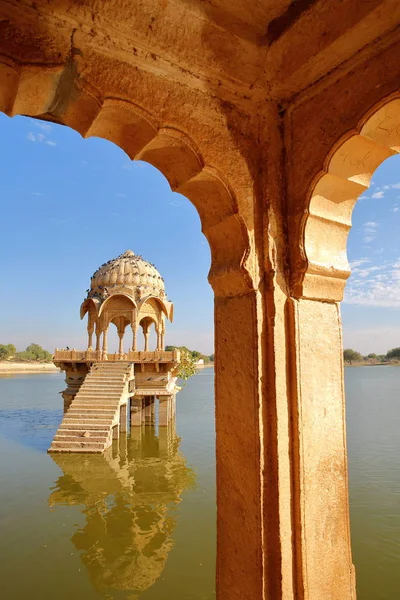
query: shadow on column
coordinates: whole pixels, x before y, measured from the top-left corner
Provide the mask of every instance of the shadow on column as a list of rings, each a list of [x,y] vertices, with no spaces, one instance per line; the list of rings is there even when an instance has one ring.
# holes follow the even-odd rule
[[[172,427],[162,428],[158,437],[154,427],[133,428],[131,438],[123,434],[104,455],[52,455],[53,460],[63,472],[55,483],[48,500],[50,507],[80,504],[86,523],[72,535],[71,541],[80,554],[94,588],[102,594],[120,591],[130,592],[133,598],[153,585],[163,571],[170,551],[174,545],[173,534],[177,521],[175,506],[181,501],[182,493],[194,485],[195,473],[186,466],[185,458],[179,451],[180,440]]]

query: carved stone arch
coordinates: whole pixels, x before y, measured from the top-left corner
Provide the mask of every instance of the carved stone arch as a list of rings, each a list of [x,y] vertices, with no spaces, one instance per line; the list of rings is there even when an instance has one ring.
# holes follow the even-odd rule
[[[0,58],[0,110],[11,116],[25,115],[69,126],[85,137],[95,136],[109,140],[118,145],[132,159],[144,160],[159,169],[169,182],[171,189],[185,195],[195,205],[200,217],[202,230],[210,245],[212,259],[209,280],[217,296],[228,297],[247,292],[255,288],[246,263],[250,253],[250,242],[246,225],[238,210],[236,199],[228,184],[214,166],[206,163],[198,146],[186,133],[170,123],[164,124],[145,108],[126,99],[108,96],[102,97],[100,92],[72,73],[67,73],[64,64],[51,67],[19,64],[10,59]]]
[[[139,319],[140,317],[140,313],[142,308],[149,300],[153,300],[159,304],[162,311],[168,319],[172,322],[173,318],[173,304],[169,302],[168,303],[164,302],[161,298],[153,295],[149,295],[141,300],[138,305]]]
[[[133,298],[122,294],[115,293],[115,294],[109,296],[102,304],[99,311],[99,317],[101,317],[104,313],[111,303],[114,303],[120,298],[130,304],[133,310],[137,311],[137,307],[136,303]]]
[[[394,97],[382,102],[372,110],[360,122],[356,133],[352,132],[343,137],[334,147],[327,158],[323,174],[319,174],[310,191],[307,212],[304,219],[300,246],[306,265],[306,269],[300,282],[294,285],[293,290],[295,296],[332,301],[342,301],[346,282],[350,274],[350,268],[347,257],[347,240],[351,225],[352,212],[358,198],[369,186],[373,174],[382,162],[400,151],[400,98]]]
[[[93,311],[97,317],[99,313],[99,307],[100,303],[98,299],[90,298],[88,298],[84,300],[85,301],[81,304],[80,311],[80,319],[82,320],[86,314],[87,313]]]

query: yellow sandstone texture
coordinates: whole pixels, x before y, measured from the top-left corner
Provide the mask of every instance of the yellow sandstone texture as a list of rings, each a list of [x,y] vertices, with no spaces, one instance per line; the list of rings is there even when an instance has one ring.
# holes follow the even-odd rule
[[[217,600],[293,599],[322,600],[349,600],[355,597],[355,580],[350,551],[340,313],[339,305],[349,270],[345,248],[353,207],[379,163],[400,150],[400,5],[398,0],[236,0],[147,0],[141,3],[124,0],[9,0],[0,2],[0,109],[10,115],[21,114],[68,125],[86,137],[99,136],[118,144],[130,158],[146,160],[162,171],[173,189],[185,195],[196,207],[213,256],[209,279],[215,295],[215,342],[218,536]]]

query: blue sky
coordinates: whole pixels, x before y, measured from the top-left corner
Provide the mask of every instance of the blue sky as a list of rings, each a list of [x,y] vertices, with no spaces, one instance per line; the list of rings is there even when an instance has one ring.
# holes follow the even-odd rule
[[[2,174],[0,185],[2,219],[0,227],[1,292],[0,299],[0,343],[13,343],[21,350],[31,342],[36,342],[49,349],[65,346],[83,348],[86,343],[86,324],[79,319],[79,308],[89,284],[92,273],[103,263],[129,249],[155,264],[165,280],[167,295],[175,306],[174,323],[167,324],[166,343],[189,346],[209,354],[213,352],[213,294],[207,280],[210,263],[210,252],[208,244],[200,229],[200,222],[196,209],[186,198],[171,191],[168,182],[158,170],[143,162],[132,162],[121,149],[107,141],[95,138],[83,140],[79,134],[67,128],[21,117],[9,118],[0,113]],[[111,352],[116,349],[116,335],[112,326],[109,347]]]
[[[348,255],[352,269],[352,274],[346,287],[344,302],[342,304],[342,315],[344,331],[344,343],[346,347],[352,347],[365,354],[370,352],[385,353],[389,349],[400,345],[400,246],[399,242],[400,226],[400,156],[394,156],[385,161],[374,173],[370,187],[359,199],[353,212],[353,226],[350,232],[348,243]]]
[[[0,305],[0,343],[13,343],[21,350],[33,340],[50,350],[57,346],[86,347],[86,324],[79,319],[79,309],[92,274],[99,265],[129,249],[154,263],[164,277],[168,296],[175,303],[175,321],[167,327],[166,343],[190,346],[206,353],[213,353],[213,295],[207,280],[211,257],[208,244],[200,230],[200,223],[196,210],[186,198],[172,192],[162,174],[146,163],[130,161],[124,152],[110,142],[95,138],[84,140],[73,130],[22,117],[9,118],[0,113],[2,173],[0,185],[2,219],[0,227],[1,288]],[[374,352],[382,353],[395,346],[400,346],[400,251],[399,242],[400,206],[400,156],[389,159],[375,172],[371,186],[356,204],[348,245],[348,253],[353,272],[346,289],[342,310],[345,347],[353,347],[363,353]],[[111,334],[110,350],[116,349],[116,336]]]

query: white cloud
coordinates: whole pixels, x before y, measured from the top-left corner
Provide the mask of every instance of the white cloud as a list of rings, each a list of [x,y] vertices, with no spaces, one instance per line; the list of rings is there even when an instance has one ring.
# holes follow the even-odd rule
[[[400,189],[400,182],[398,183],[387,185],[382,186],[382,190],[396,189]]]
[[[27,135],[27,139],[32,142],[36,143],[40,143],[44,142],[48,145],[50,146],[54,146],[57,144],[51,140],[47,139],[45,134],[43,133],[37,133],[30,131]]]
[[[378,227],[378,223],[373,221],[369,221],[365,223],[364,223],[363,227],[369,227],[374,228]]]
[[[380,199],[384,197],[384,193],[383,191],[380,191],[373,193],[372,196],[373,199]]]
[[[375,238],[377,234],[377,231],[378,223],[374,221],[369,221],[365,223],[364,223],[362,227],[363,231],[363,241],[366,243],[372,242]]]
[[[46,137],[44,134],[40,133],[29,132],[27,135],[27,139],[30,141],[35,142],[42,142],[45,138]]]
[[[52,129],[51,125],[48,123],[42,121],[34,120],[35,125],[39,128],[46,132],[46,133],[50,133]]]
[[[400,307],[400,258],[391,264],[375,265],[363,269],[355,268],[346,288],[344,303],[365,306],[390,307]]]
[[[354,260],[350,262],[350,266],[352,270],[357,270],[358,267],[364,264],[372,262],[370,258],[362,258],[360,259]]]

